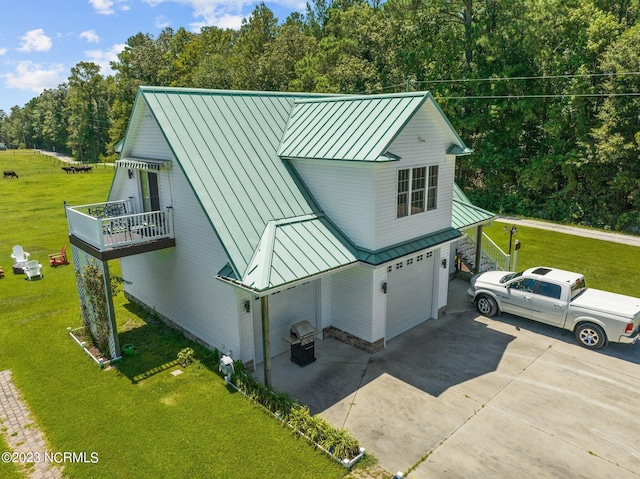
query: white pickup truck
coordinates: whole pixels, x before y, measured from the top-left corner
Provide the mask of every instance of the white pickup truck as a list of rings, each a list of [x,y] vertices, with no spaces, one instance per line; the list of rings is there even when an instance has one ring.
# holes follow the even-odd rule
[[[576,339],[580,345],[592,349],[601,348],[609,342],[634,343],[639,336],[640,328],[640,299],[613,293],[587,288],[583,275],[562,270],[544,267],[535,267],[519,273],[509,273],[502,271],[492,271],[473,276],[467,294],[481,314],[489,317],[501,312],[509,313],[569,330],[574,332]]]

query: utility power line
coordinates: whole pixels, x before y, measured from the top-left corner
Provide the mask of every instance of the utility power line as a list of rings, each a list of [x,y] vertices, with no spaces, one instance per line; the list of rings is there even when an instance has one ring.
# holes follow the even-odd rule
[[[505,95],[467,96],[440,96],[437,98],[450,100],[469,99],[488,99],[492,100],[497,99],[507,99],[552,98],[579,97],[636,97],[640,96],[640,92],[630,92],[628,93],[604,93],[582,94],[533,94],[529,95],[525,94]]]
[[[428,80],[415,82],[416,84],[433,83],[452,83],[473,82],[496,81],[528,80],[549,79],[563,79],[580,78],[603,77],[611,77],[631,75],[640,75],[640,72],[636,71],[637,72],[618,72],[582,74],[545,75],[537,76],[502,77],[473,78],[461,79],[450,79]]]

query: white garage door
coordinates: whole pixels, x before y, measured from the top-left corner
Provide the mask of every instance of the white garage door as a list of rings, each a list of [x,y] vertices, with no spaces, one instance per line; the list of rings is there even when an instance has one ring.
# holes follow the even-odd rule
[[[316,281],[312,281],[269,295],[270,343],[272,357],[290,350],[290,344],[281,338],[289,335],[291,325],[302,320],[308,320],[313,326],[317,326]],[[255,364],[263,363],[262,327],[261,323],[260,300],[254,300],[253,317],[254,326]]]
[[[387,270],[387,303],[386,326],[386,339],[388,340],[412,328],[427,319],[431,318],[433,295],[433,274],[434,260],[432,252],[427,252],[407,259],[403,259],[389,266]]]

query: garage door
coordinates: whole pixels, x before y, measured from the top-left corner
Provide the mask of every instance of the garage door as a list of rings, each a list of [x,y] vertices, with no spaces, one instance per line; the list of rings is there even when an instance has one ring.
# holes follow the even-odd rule
[[[270,337],[270,344],[272,357],[289,350],[291,345],[281,338],[289,334],[291,324],[307,319],[313,326],[317,326],[316,281],[312,281],[269,295]],[[256,359],[255,364],[262,363],[263,355],[261,315],[260,310],[260,300],[254,300],[253,316],[254,326],[254,339]]]
[[[410,329],[431,317],[433,294],[433,271],[434,263],[433,252],[425,253],[400,261],[388,266],[387,271],[387,303],[386,326],[386,339],[388,340]]]

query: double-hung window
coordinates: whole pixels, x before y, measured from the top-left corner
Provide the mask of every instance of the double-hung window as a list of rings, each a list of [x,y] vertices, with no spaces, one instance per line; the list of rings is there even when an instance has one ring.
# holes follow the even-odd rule
[[[408,215],[409,182],[410,170],[408,169],[398,170],[397,207],[397,217],[403,217]]]
[[[437,208],[437,198],[438,166],[409,168],[398,170],[397,195],[397,217],[399,218]]]
[[[438,179],[438,165],[434,165],[429,167],[429,174],[427,196],[427,210],[432,210],[437,208],[437,201]]]

